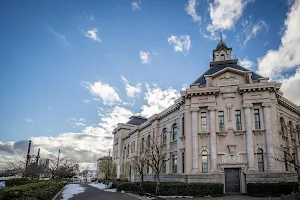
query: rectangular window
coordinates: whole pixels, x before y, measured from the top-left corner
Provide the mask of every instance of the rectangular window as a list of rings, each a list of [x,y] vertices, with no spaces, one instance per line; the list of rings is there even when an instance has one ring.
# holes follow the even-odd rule
[[[219,111],[219,131],[225,131],[224,120],[224,112],[223,111]]]
[[[256,131],[257,129],[261,129],[260,120],[259,109],[254,109],[254,117],[255,127]]]
[[[201,132],[207,132],[207,123],[206,112],[201,112]]]
[[[177,173],[177,154],[176,153],[172,155],[172,173]]]
[[[236,118],[236,130],[242,130],[241,114],[241,111],[240,110],[236,110],[235,112]]]
[[[162,167],[162,173],[166,173],[166,160],[163,160]]]

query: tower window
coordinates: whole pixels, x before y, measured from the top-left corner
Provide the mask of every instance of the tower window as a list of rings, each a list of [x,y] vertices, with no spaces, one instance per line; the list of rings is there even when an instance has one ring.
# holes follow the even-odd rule
[[[203,150],[205,151],[202,151],[202,173],[207,173],[208,171],[208,162],[207,155],[207,151]]]
[[[225,130],[224,123],[224,112],[223,111],[219,111],[219,131],[224,131]]]
[[[221,54],[220,59],[221,61],[225,60],[225,55],[223,54]]]
[[[241,111],[240,110],[236,110],[235,112],[236,116],[236,130],[242,130],[241,115]]]
[[[206,112],[201,112],[201,132],[207,132],[207,125]]]
[[[264,164],[263,151],[260,147],[257,151],[258,166],[258,170],[259,172],[263,172],[264,170]]]

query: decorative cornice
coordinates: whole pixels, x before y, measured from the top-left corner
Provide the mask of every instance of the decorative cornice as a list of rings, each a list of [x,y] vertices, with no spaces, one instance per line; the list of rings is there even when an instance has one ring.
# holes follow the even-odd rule
[[[249,103],[246,103],[244,104],[243,105],[244,108],[249,108],[253,107],[253,104]]]
[[[201,138],[205,136],[206,137],[208,137],[209,133],[210,132],[205,132],[203,133],[197,133],[199,134]]]
[[[214,106],[210,106],[206,108],[208,109],[206,110],[212,111],[216,110],[216,107]]]
[[[261,129],[257,130],[253,130],[254,135],[259,135],[257,134],[263,135],[265,132],[265,130]]]
[[[297,113],[298,114],[300,114],[300,107],[296,105],[295,104],[284,97],[283,97],[278,94],[276,96],[278,100],[278,103],[283,106]]]
[[[216,135],[221,136],[225,137],[227,135],[227,131],[220,131],[216,133],[218,134]]]
[[[262,103],[262,106],[265,107],[271,107],[271,103]]]
[[[183,99],[190,98],[194,96],[198,96],[215,95],[219,95],[220,90],[219,87],[199,87],[197,88],[191,88],[184,91],[181,91],[181,95]]]
[[[189,111],[193,112],[197,112],[201,109],[194,107],[189,109],[191,110]]]

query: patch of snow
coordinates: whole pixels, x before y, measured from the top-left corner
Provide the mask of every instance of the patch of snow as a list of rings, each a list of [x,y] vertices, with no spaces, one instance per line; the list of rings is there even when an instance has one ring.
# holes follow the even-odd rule
[[[76,184],[68,184],[70,185],[66,185],[64,191],[62,193],[62,200],[67,200],[71,198],[76,195],[85,191],[85,187],[80,186],[82,185]]]
[[[111,192],[116,192],[116,191],[115,187],[114,189],[106,189],[107,187],[108,186],[102,183],[90,183],[89,185],[93,187],[95,187],[104,191]]]
[[[109,192],[117,192],[117,189],[115,188],[111,189],[104,189],[104,191]]]
[[[89,185],[93,187],[95,187],[102,190],[106,189],[107,186],[105,184],[101,183],[90,183]]]

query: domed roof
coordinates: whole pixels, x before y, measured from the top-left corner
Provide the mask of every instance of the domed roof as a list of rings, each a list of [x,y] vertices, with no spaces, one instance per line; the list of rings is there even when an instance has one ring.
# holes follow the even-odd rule
[[[221,40],[218,44],[216,48],[217,49],[221,48],[221,46],[223,46],[227,48],[228,48],[226,44],[226,43]]]

